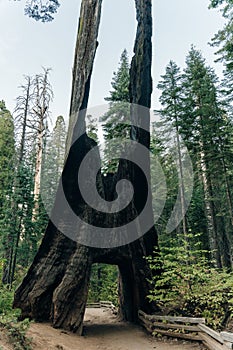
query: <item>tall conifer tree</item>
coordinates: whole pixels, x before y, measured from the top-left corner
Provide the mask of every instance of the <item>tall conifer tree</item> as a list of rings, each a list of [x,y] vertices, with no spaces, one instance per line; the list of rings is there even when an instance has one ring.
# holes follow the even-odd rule
[[[126,50],[124,50],[120,59],[118,71],[113,73],[113,78],[111,83],[113,90],[110,91],[110,96],[104,99],[109,102],[109,109],[100,120],[104,123],[103,126],[105,142],[105,158],[106,168],[107,172],[115,172],[117,168],[118,163],[116,159],[113,159],[114,155],[117,158],[120,154],[122,140],[126,138],[129,134],[129,126],[127,125],[129,122],[130,107],[129,104],[129,81],[130,83],[129,68],[128,55]]]

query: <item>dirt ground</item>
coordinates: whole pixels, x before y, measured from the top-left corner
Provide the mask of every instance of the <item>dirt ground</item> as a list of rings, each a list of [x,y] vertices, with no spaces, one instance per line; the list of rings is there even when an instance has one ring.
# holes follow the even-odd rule
[[[84,336],[80,337],[72,333],[52,328],[49,324],[32,323],[28,332],[28,337],[32,338],[32,345],[33,349],[44,350],[129,350],[200,350],[205,348],[199,344],[180,341],[168,340],[159,340],[150,336],[140,327],[119,321],[109,310],[103,309],[87,309],[85,314],[84,331]],[[1,337],[1,332],[0,334],[0,349],[9,350],[13,349],[6,343],[6,338]]]

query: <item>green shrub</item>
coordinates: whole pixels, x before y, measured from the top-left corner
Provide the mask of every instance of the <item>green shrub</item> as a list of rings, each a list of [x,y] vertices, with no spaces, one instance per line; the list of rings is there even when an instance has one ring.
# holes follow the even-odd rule
[[[193,317],[205,317],[208,324],[216,329],[224,327],[233,310],[233,273],[211,267],[209,262],[206,257],[206,253],[198,249],[198,244],[196,244],[196,250],[187,247],[186,241],[180,239],[178,247],[177,240],[168,241],[166,246],[162,246],[160,252],[156,252],[155,257],[148,257],[151,269],[157,269],[162,263],[163,269],[160,277],[155,276],[151,282],[152,286],[149,299],[155,301],[160,308],[162,313],[167,314],[179,315]]]
[[[5,315],[11,313],[12,309],[12,305],[13,299],[14,291],[8,289],[8,287],[4,285],[0,284],[0,316],[1,314]]]
[[[31,344],[30,340],[26,336],[26,332],[28,328],[30,323],[28,319],[21,322],[17,320],[21,310],[13,309],[12,308],[14,293],[14,287],[10,290],[8,285],[3,285],[5,284],[0,283],[0,328],[4,329],[9,338],[9,340],[12,344],[15,350],[31,350]],[[1,269],[4,264],[0,264],[0,275],[1,273]]]
[[[32,349],[31,344],[31,340],[26,336],[26,332],[31,322],[27,319],[21,322],[18,322],[17,319],[6,316],[5,317],[1,316],[0,319],[0,327],[6,330],[6,334],[8,335],[9,339],[9,340],[12,344],[15,350],[30,350]]]

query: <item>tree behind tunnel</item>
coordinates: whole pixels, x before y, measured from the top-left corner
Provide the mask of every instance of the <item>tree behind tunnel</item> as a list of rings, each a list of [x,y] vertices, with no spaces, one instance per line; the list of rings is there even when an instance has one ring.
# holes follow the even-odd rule
[[[100,169],[100,157],[96,142],[87,136],[85,119],[88,102],[91,77],[97,45],[98,30],[100,21],[102,0],[82,0],[73,69],[73,77],[69,126],[66,144],[67,148],[66,159],[53,210],[40,248],[27,274],[15,294],[14,305],[22,310],[22,318],[28,317],[42,321],[51,321],[53,326],[68,329],[81,334],[92,264],[101,263],[117,265],[120,272],[119,295],[121,316],[127,321],[136,321],[139,308],[150,314],[156,307],[146,299],[150,288],[151,271],[144,256],[153,254],[154,249],[157,245],[157,235],[154,228],[149,174],[150,168],[149,152],[144,153],[139,161],[140,167],[135,161],[142,150],[149,149],[150,141],[150,109],[152,88],[151,69],[152,47],[151,41],[152,29],[151,0],[135,0],[138,25],[133,58],[131,63],[129,92],[131,105],[131,126],[130,137],[132,142],[128,150],[131,155],[120,158],[117,173],[103,177],[100,171],[95,173],[95,168]],[[86,192],[92,187],[94,178],[100,199],[111,202],[117,198],[116,186],[122,178],[130,181],[134,189],[134,194],[130,203],[120,211],[104,212],[96,201],[97,209],[90,206],[84,201],[77,175],[88,154],[93,154],[86,163],[85,177],[80,180]],[[128,196],[123,185],[121,195]],[[103,233],[108,230],[108,237]]]

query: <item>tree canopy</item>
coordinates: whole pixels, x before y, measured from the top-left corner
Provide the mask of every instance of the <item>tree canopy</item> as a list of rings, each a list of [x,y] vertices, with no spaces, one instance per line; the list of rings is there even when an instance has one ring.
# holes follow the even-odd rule
[[[37,21],[48,22],[53,20],[54,19],[54,15],[57,11],[60,5],[59,1],[57,0],[27,0],[25,7],[25,14],[34,19]]]

